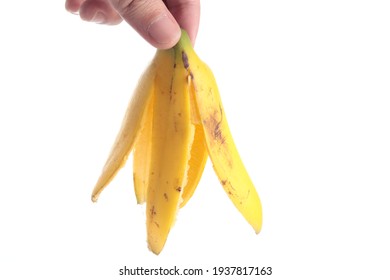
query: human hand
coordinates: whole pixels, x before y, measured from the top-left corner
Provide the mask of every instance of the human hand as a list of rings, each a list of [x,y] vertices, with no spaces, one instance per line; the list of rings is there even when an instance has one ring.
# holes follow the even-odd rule
[[[156,48],[165,49],[172,47],[177,43],[180,37],[180,27],[186,30],[194,44],[198,29],[200,13],[200,0],[66,0],[65,6],[67,10],[73,13],[78,13],[83,20],[106,24],[119,24],[123,19],[129,24],[147,41]]]

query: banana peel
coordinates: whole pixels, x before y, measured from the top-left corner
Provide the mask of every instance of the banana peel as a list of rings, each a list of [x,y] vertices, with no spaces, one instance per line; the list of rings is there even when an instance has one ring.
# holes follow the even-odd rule
[[[259,197],[240,157],[232,137],[214,76],[211,70],[197,55],[193,49],[186,31],[182,30],[181,40],[173,48],[166,50],[157,50],[154,58],[141,77],[128,107],[121,127],[105,165],[92,193],[92,201],[96,202],[101,192],[110,182],[125,163],[131,151],[133,151],[133,174],[135,195],[139,204],[146,203],[147,240],[149,249],[158,255],[163,249],[178,212],[191,198],[200,180],[208,157],[211,161],[214,169],[224,190],[236,208],[253,228],[256,233],[260,232],[262,224],[262,207]]]

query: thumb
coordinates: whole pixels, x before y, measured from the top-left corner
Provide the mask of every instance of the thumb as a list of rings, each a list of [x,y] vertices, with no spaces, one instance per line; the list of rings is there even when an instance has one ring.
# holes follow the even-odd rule
[[[160,0],[110,0],[112,5],[126,22],[130,24],[143,38],[156,48],[165,49],[172,47],[178,42],[181,32],[178,24],[163,2]]]

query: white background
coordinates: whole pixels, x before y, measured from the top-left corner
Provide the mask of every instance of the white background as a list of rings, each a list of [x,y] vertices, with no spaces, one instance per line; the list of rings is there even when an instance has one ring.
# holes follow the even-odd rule
[[[389,188],[390,184],[390,8],[388,1],[202,1],[201,24],[196,46],[199,55],[215,72],[232,132],[241,155],[262,199],[264,214],[263,231],[256,236],[225,195],[209,163],[194,197],[180,213],[163,252],[158,257],[147,251],[144,208],[137,205],[133,194],[131,160],[104,192],[96,205],[90,201],[90,193],[105,161],[138,78],[155,52],[127,24],[111,27],[87,23],[65,11],[63,1],[2,1],[0,11],[0,279],[131,279],[117,274],[121,267],[189,267],[210,269],[214,266],[272,266],[274,274],[266,279],[390,279],[390,218]],[[230,279],[256,279],[260,277],[241,276]]]

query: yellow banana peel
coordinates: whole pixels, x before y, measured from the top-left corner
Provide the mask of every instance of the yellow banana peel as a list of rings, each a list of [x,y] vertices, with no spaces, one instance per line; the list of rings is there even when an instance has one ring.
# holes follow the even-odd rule
[[[147,240],[149,248],[153,253],[158,254],[162,251],[179,209],[185,205],[192,196],[198,184],[209,156],[223,188],[237,209],[258,234],[261,230],[262,220],[262,209],[260,199],[239,155],[230,132],[214,75],[208,66],[201,61],[193,49],[187,33],[182,29],[182,36],[177,45],[168,50],[158,50],[151,63],[142,76],[129,104],[121,128],[101,174],[92,193],[92,201],[96,202],[100,194],[125,163],[131,151],[133,151],[133,169],[134,187],[137,203],[141,204],[146,202],[147,232]]]

